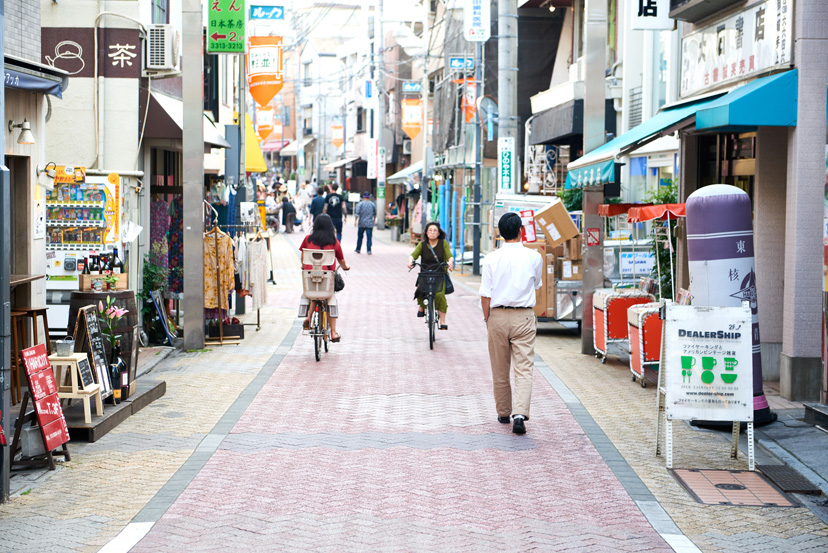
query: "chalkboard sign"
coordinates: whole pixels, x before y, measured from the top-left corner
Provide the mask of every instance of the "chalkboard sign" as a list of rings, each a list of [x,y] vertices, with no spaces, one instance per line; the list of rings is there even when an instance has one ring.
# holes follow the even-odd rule
[[[96,307],[91,305],[79,309],[74,331],[75,347],[76,352],[86,352],[95,370],[96,380],[102,387],[101,397],[107,397],[113,393],[106,358],[104,346],[104,339],[99,326]]]
[[[83,359],[79,360],[78,365],[81,377],[83,389],[87,389],[94,384],[94,380],[90,366],[88,361],[88,357]]]

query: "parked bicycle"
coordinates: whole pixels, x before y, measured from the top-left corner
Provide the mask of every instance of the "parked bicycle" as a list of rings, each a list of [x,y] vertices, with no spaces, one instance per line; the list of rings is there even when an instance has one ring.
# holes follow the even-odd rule
[[[429,348],[433,349],[439,323],[439,317],[435,308],[435,297],[445,283],[446,274],[442,269],[449,265],[444,262],[439,264],[437,271],[427,271],[421,270],[417,279],[417,288],[424,294],[423,303],[425,306],[425,321],[428,328],[429,336]],[[418,265],[423,268],[422,264],[415,261],[409,271]]]

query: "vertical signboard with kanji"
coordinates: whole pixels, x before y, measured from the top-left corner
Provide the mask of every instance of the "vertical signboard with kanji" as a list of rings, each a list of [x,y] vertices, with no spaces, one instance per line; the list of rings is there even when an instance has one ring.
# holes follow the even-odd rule
[[[367,164],[367,172],[366,177],[369,179],[377,179],[378,151],[378,140],[374,138],[368,139]]]
[[[21,353],[28,378],[34,404],[46,451],[49,452],[69,441],[69,435],[58,395],[52,367],[48,359],[48,355],[44,344],[39,344],[33,347],[21,350]]]
[[[514,180],[515,139],[512,137],[498,137],[498,191],[502,193],[512,193],[514,188],[513,184]]]
[[[487,0],[465,0],[464,7],[464,37],[467,41],[474,42],[485,42],[491,37],[491,3]]]
[[[246,58],[247,62],[247,76],[249,92],[258,105],[266,106],[282,88],[284,80],[282,36],[265,36],[261,37],[251,36],[249,40],[248,54]]]
[[[422,130],[423,111],[423,103],[421,99],[404,99],[402,102],[402,128],[408,137],[412,139],[416,138]]]
[[[208,0],[208,30],[207,53],[243,53],[245,46],[245,24],[246,16],[244,8],[244,0]]]

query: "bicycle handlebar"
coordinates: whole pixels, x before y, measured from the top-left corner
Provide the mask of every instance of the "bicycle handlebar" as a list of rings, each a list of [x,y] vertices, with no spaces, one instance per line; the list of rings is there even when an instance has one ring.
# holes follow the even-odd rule
[[[412,266],[413,267],[409,268],[409,273],[415,267],[419,265],[422,269],[423,266],[422,263],[416,262],[418,261],[414,261],[412,262]],[[448,267],[448,263],[446,262],[440,262],[438,266],[438,270],[443,267]]]

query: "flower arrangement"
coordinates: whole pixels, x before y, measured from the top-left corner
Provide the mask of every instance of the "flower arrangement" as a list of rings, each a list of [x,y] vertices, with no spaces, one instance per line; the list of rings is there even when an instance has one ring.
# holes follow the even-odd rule
[[[99,316],[102,322],[102,332],[107,338],[112,348],[118,347],[121,336],[114,333],[121,318],[128,313],[128,310],[119,307],[115,305],[115,301],[111,296],[107,295],[106,304],[99,300],[98,308]]]

